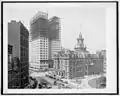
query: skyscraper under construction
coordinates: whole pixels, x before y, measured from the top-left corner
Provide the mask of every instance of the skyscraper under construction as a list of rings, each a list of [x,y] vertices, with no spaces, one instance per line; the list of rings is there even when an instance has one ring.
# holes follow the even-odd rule
[[[53,58],[53,56],[55,53],[60,51],[61,49],[61,39],[60,36],[61,38],[60,34],[61,34],[60,28],[61,30],[60,25],[60,19],[58,17],[54,16],[53,17],[49,19],[49,30],[50,36],[49,34],[50,38],[50,42],[51,48],[50,47],[51,52],[51,56],[49,57]]]
[[[30,51],[30,65],[35,68],[42,69],[48,69],[52,63],[52,54],[54,54],[54,52],[58,52],[60,49],[60,31],[59,22],[59,18],[55,16],[49,20],[48,19],[48,14],[44,12],[39,11],[31,20],[30,25],[30,32],[31,36],[30,45],[31,50]]]

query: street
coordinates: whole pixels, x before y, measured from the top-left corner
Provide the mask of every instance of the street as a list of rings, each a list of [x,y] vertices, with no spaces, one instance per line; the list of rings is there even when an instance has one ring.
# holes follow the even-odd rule
[[[44,82],[46,82],[46,83],[51,85],[52,87],[52,89],[59,89],[63,88],[61,89],[65,88],[66,90],[66,88],[73,89],[80,89],[89,88],[93,88],[90,84],[89,86],[89,81],[96,78],[98,78],[102,75],[97,75],[85,76],[87,77],[80,79],[82,78],[71,79],[73,80],[67,79],[65,79],[57,80],[45,75],[45,72],[38,72],[40,73],[35,72],[30,75],[30,77],[31,75],[34,79],[35,77],[38,82],[38,84],[40,84]],[[69,84],[67,84],[63,81],[65,81]],[[55,83],[56,81],[56,85]]]

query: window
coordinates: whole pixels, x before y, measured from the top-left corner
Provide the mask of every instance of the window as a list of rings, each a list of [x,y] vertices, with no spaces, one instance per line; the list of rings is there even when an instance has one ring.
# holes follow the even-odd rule
[[[26,42],[26,38],[25,41],[25,46],[27,46]]]
[[[26,46],[25,43],[25,37],[24,40],[24,46]]]
[[[21,35],[20,37],[20,43],[22,46],[22,39],[23,39]]]
[[[22,43],[24,46],[24,37],[22,35]]]

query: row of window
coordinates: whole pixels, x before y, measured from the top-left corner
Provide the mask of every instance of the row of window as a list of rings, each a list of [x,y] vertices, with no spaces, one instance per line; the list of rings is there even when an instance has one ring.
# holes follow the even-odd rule
[[[29,34],[28,30],[23,26],[21,26],[21,35],[24,35],[27,39],[29,35]]]
[[[49,46],[42,46],[39,48],[45,50],[46,49],[47,51],[48,47]]]
[[[45,56],[44,57],[40,57],[40,59],[47,58],[49,57]]]
[[[38,47],[34,46],[32,48],[33,50],[42,49],[47,49],[49,47],[43,46],[39,47],[38,45]]]
[[[20,44],[26,47],[30,46],[28,44],[28,39],[27,39],[23,36],[21,34],[20,39]]]
[[[41,53],[39,54],[43,56],[46,55],[47,57],[48,53],[47,52],[45,53]]]
[[[47,40],[42,40],[44,41],[40,41],[40,44],[44,44],[48,42]]]
[[[28,62],[28,49],[27,48],[21,47],[21,62]]]
[[[47,57],[49,55],[46,53],[40,53],[40,57]]]
[[[9,59],[7,60],[10,60],[8,64],[8,70],[18,70],[18,69],[20,62],[19,58],[17,57],[13,57],[10,55],[8,55],[8,57]]]
[[[40,48],[40,51],[45,51],[46,50],[47,52],[48,48]]]
[[[47,57],[49,55],[46,53],[42,53],[44,54],[40,54],[40,57]]]
[[[48,63],[46,62],[40,62],[40,64],[46,64]],[[48,65],[46,65],[46,66],[47,66]]]
[[[42,53],[44,54],[40,54],[40,57],[47,57],[49,55],[46,53]]]
[[[40,53],[44,52],[48,52],[48,50],[40,50]]]
[[[20,55],[22,56],[26,56],[27,53],[28,55],[28,49],[23,47],[19,47],[22,49],[20,49],[22,54]]]

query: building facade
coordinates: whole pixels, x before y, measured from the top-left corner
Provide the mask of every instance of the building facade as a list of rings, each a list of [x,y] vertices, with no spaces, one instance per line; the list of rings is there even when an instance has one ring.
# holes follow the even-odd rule
[[[48,68],[49,52],[49,40],[48,25],[48,18],[47,13],[43,12],[38,12],[32,19],[30,23],[30,27],[31,39],[30,45],[31,49],[31,58],[30,62],[31,66],[36,67],[34,68],[38,68],[38,71],[41,67],[41,69],[45,69]]]
[[[107,68],[106,59],[106,50],[102,50],[98,52],[95,53],[99,56],[99,57],[104,58],[104,65],[103,66],[105,74],[107,69],[106,66]]]
[[[61,33],[60,22],[60,18],[59,18],[55,16],[53,16],[53,17],[49,19],[49,31],[50,35],[48,36],[50,36],[49,41],[50,39],[50,45],[51,43],[50,48],[51,46],[50,50],[51,52],[50,56],[52,60],[53,56],[53,55],[61,50]]]
[[[87,75],[100,74],[104,72],[103,70],[105,69],[103,68],[104,62],[104,57],[102,55],[98,56],[97,54],[91,54],[89,53],[84,45],[83,39],[81,33],[80,34],[78,40],[77,38],[78,44],[75,46],[75,50],[74,51],[68,50],[63,49],[63,50],[54,55],[54,68],[56,72],[56,76],[57,75],[61,76],[61,78],[71,79],[79,77],[83,77]]]
[[[37,68],[38,70],[41,69],[48,69],[50,66],[50,69],[53,65],[52,54],[54,54],[56,52],[60,51],[60,33],[59,29],[60,31],[59,24],[59,18],[55,16],[53,17],[49,20],[48,19],[48,14],[44,12],[38,12],[32,19],[30,23],[31,29],[31,39],[30,43],[31,51],[31,61],[30,59],[31,66]]]
[[[62,53],[62,52],[56,55],[55,54],[54,64],[55,64],[54,68],[57,70],[58,68],[59,72],[58,74],[57,72],[57,75],[61,75],[62,78],[71,79],[78,77],[83,77],[86,73],[86,69],[85,69],[87,65],[85,64],[87,64],[85,60],[82,56],[83,55],[79,55],[77,54],[73,51],[69,51],[68,53]]]
[[[29,82],[28,83],[29,73],[29,39],[28,41],[29,37],[29,33],[25,26],[20,22],[12,21],[8,23],[8,88],[24,88]]]
[[[90,54],[89,55],[77,54],[76,52],[72,51],[71,52],[64,54],[66,53],[59,53],[54,56],[54,68],[56,71],[56,75],[60,75],[61,77],[62,78],[71,79],[79,77],[83,77],[87,75],[101,74],[104,73],[104,58],[102,57],[97,57],[95,53],[94,56]]]
[[[29,75],[29,32],[27,28],[20,22],[20,56],[21,70],[22,74],[21,75],[22,80],[21,81],[21,87],[24,88],[25,86],[24,85],[28,83]]]

